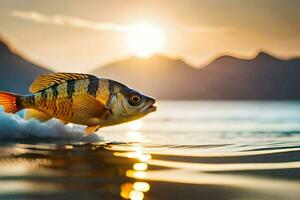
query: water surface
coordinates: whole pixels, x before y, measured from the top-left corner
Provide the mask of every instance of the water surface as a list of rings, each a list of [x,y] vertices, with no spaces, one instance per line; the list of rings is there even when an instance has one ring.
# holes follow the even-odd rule
[[[158,102],[158,112],[140,121],[104,129],[99,132],[100,136],[90,138],[87,143],[79,134],[72,138],[69,133],[60,138],[45,137],[46,133],[41,133],[41,138],[37,132],[39,128],[32,129],[33,137],[26,130],[27,137],[23,137],[23,132],[16,134],[20,129],[9,129],[5,134],[15,135],[6,140],[4,136],[0,145],[0,199],[7,199],[150,199],[298,199],[300,192],[300,102],[190,102]],[[68,129],[76,129],[71,125]],[[45,127],[42,131],[49,130]]]

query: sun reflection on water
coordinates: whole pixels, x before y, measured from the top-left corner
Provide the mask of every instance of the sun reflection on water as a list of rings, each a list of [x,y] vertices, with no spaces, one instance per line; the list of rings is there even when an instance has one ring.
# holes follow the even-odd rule
[[[147,174],[148,164],[145,162],[152,158],[150,154],[144,154],[140,149],[139,151],[138,149],[133,152],[129,152],[123,153],[117,152],[113,155],[122,157],[133,158],[138,159],[138,162],[133,164],[132,169],[128,169],[126,172],[126,177],[137,179],[140,180],[133,183],[126,183],[121,186],[121,194],[120,192],[121,197],[126,198],[124,199],[140,200],[144,198],[144,192],[148,192],[150,190],[150,186],[149,183],[145,182],[143,179],[147,178]]]
[[[132,131],[136,131],[140,130],[143,126],[144,124],[143,120],[136,120],[134,121],[133,121],[129,123],[128,124],[129,129]]]
[[[144,199],[144,193],[140,191],[138,191],[134,190],[130,192],[130,199],[135,200],[140,200]]]
[[[139,171],[143,171],[147,170],[148,166],[146,163],[136,163],[133,165],[133,169]]]
[[[146,182],[136,182],[133,184],[133,188],[137,191],[145,192],[149,191],[150,187],[150,185]]]
[[[142,136],[142,133],[141,132],[133,131],[129,131],[126,133],[127,137],[132,138],[138,138]]]
[[[140,180],[133,183],[125,183],[121,185],[121,189],[120,196],[125,199],[140,200],[144,199],[144,193],[150,191],[150,184],[144,181],[147,176],[147,172],[148,166],[147,161],[152,158],[150,154],[147,154],[143,152],[140,144],[137,144],[132,147],[132,152],[115,152],[114,155],[117,156],[129,158],[137,159],[137,162],[133,164],[132,169],[128,169],[126,172],[126,177],[137,179]],[[126,135],[131,141],[140,142],[144,141],[146,138],[140,130],[141,130],[144,124],[142,120],[137,120],[128,124],[129,130]]]
[[[126,135],[129,141],[132,142],[146,142],[146,136],[142,133],[141,129],[143,128],[144,124],[143,120],[138,120],[128,123],[128,127],[129,131],[126,132]]]

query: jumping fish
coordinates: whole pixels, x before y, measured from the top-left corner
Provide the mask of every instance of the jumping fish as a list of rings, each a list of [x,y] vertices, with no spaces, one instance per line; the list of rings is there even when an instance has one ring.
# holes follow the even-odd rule
[[[138,119],[152,112],[156,111],[155,100],[151,97],[142,94],[134,90],[119,82],[110,79],[102,78],[87,74],[71,73],[53,73],[55,74],[42,75],[37,78],[32,84],[28,90],[33,94],[23,95],[7,92],[0,91],[0,105],[4,106],[4,111],[8,113],[15,113],[23,109],[27,109],[24,116],[25,119],[36,119],[42,122],[46,121],[52,118],[57,118],[66,124],[71,123],[79,124],[88,126],[85,130],[86,134],[90,134],[96,131],[101,127],[110,126]]]

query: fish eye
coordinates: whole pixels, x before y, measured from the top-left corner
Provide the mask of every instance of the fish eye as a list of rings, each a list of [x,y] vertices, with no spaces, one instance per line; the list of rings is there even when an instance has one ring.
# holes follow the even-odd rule
[[[128,97],[128,103],[133,106],[137,106],[140,105],[141,101],[142,103],[142,98],[140,94],[136,92],[133,92],[129,94]]]

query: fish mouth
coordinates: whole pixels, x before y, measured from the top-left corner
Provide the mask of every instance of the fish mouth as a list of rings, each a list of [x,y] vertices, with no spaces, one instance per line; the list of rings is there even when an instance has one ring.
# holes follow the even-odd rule
[[[150,106],[149,106],[147,110],[151,112],[155,112],[157,110],[157,106],[152,105]]]
[[[148,106],[144,111],[144,113],[148,113],[146,114],[153,112],[155,112],[157,110],[157,106],[153,105],[157,102],[154,100],[150,102]]]

